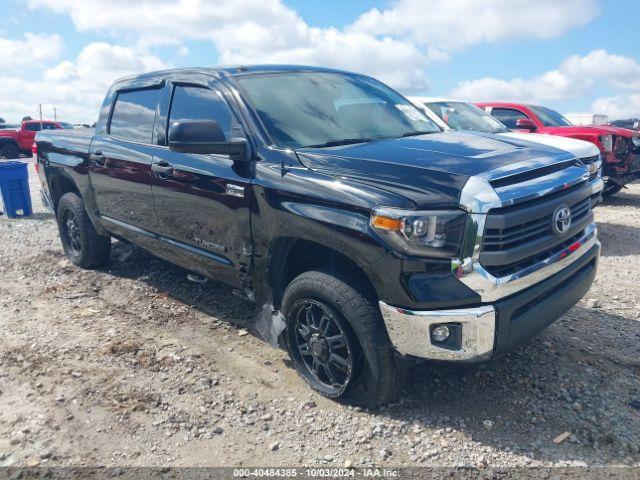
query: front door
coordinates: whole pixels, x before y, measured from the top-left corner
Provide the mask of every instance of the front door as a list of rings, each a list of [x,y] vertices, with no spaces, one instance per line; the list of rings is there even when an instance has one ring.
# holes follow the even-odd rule
[[[91,184],[94,190],[98,214],[111,231],[125,238],[132,239],[144,245],[160,230],[154,207],[151,186],[151,167],[156,146],[152,145],[156,107],[159,97],[160,88],[146,88],[146,89],[122,91],[118,93],[108,128],[108,133],[96,136],[91,146],[90,165]]]
[[[228,156],[178,153],[165,148],[159,148],[154,155],[153,189],[154,201],[163,241],[171,247],[179,258],[179,263],[189,269],[239,287],[247,286],[246,282],[252,253],[250,229],[251,181],[251,165],[245,162],[234,162]],[[214,120],[218,122],[227,140],[243,135],[240,125],[215,84],[200,85],[174,84],[168,83],[167,88],[167,98],[171,98],[166,125],[183,120]]]

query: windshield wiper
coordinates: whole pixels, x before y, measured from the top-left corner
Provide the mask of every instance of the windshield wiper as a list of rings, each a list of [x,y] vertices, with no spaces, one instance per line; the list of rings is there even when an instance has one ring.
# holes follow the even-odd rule
[[[408,131],[410,132],[406,132],[399,137],[396,138],[398,138],[414,136],[418,136],[419,135],[435,133],[434,131]]]
[[[352,144],[370,142],[376,140],[373,138],[351,138],[349,139],[344,139],[330,140],[324,143],[320,144],[309,145],[299,148],[320,148],[336,146]]]

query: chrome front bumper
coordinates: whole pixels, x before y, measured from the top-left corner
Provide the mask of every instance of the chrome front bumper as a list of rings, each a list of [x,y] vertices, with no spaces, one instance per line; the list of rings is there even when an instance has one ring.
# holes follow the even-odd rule
[[[493,306],[484,306],[476,308],[429,311],[411,311],[388,305],[383,302],[379,302],[382,315],[390,338],[396,350],[401,354],[427,359],[455,361],[478,361],[487,360],[493,355],[496,321],[495,310]],[[432,343],[430,339],[430,328],[432,324],[455,323],[461,325],[462,333],[462,348],[458,350],[446,349]]]

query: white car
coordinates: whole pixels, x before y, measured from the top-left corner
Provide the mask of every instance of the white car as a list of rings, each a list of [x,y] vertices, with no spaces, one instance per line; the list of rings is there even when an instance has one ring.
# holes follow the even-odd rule
[[[439,126],[444,129],[477,131],[487,133],[540,143],[570,152],[583,162],[589,166],[591,177],[594,178],[601,174],[601,158],[599,149],[591,142],[570,138],[551,135],[526,133],[511,130],[494,117],[490,115],[483,110],[470,103],[451,99],[428,97],[415,97],[407,97]]]

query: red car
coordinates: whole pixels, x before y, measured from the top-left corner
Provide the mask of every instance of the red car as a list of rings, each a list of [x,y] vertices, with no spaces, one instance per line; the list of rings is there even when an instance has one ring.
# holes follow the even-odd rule
[[[21,129],[4,129],[0,130],[0,152],[5,158],[10,159],[18,158],[20,153],[31,155],[33,145],[36,133],[41,130],[52,130],[68,128],[73,128],[71,125],[64,122],[50,121],[41,121],[32,120],[22,122]]]
[[[600,149],[603,159],[603,178],[606,184],[602,195],[611,195],[617,193],[627,183],[640,179],[640,137],[637,131],[611,126],[574,126],[569,121],[556,111],[545,107],[523,104],[499,102],[475,103],[511,129],[537,133],[564,136],[592,142]]]

